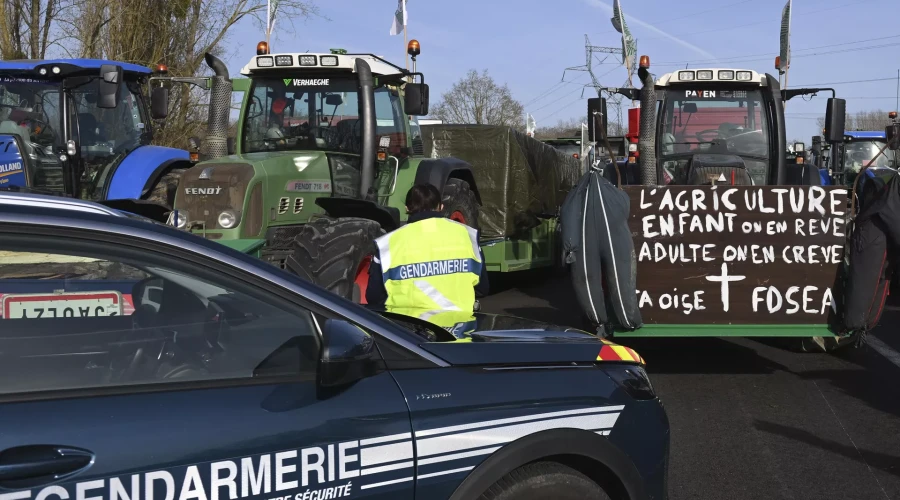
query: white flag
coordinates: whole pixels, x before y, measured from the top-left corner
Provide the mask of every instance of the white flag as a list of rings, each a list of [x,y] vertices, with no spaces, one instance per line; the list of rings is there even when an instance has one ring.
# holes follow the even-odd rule
[[[784,71],[789,67],[791,54],[790,47],[791,10],[792,0],[788,0],[783,10],[780,34],[780,65],[779,70]]]
[[[394,16],[393,23],[391,28],[390,35],[397,35],[401,33],[406,25],[408,20],[406,6],[406,0],[398,0],[398,6]]]
[[[531,137],[535,137],[534,136],[536,129],[536,124],[535,120],[531,114],[527,114],[526,123],[526,134]]]

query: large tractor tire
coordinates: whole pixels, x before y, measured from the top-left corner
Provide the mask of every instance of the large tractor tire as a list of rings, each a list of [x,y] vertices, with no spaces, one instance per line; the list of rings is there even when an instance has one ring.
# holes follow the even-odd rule
[[[292,252],[284,264],[288,270],[334,293],[357,303],[365,303],[365,293],[368,281],[369,267],[375,248],[374,240],[385,233],[378,223],[367,219],[355,218],[334,218],[324,217],[306,223],[294,239]]]
[[[445,216],[454,221],[460,222],[476,229],[479,229],[478,218],[479,220],[480,208],[477,199],[468,182],[460,179],[449,179],[444,188],[442,195],[443,212]]]
[[[148,201],[153,201],[164,205],[169,208],[173,208],[178,184],[186,169],[182,169],[176,168],[163,175],[152,189],[148,197]]]

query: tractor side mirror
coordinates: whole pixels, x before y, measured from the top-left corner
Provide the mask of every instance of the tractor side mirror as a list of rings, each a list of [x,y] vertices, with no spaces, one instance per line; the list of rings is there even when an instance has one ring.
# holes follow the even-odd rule
[[[103,109],[111,109],[116,108],[120,99],[121,91],[121,85],[123,81],[123,70],[121,66],[115,65],[105,64],[100,66],[100,75],[101,79],[98,88],[98,100],[97,107]]]
[[[607,128],[607,111],[606,98],[588,98],[588,114],[587,118],[588,130],[588,138],[592,141],[605,137]]]
[[[887,126],[885,130],[886,135],[886,139],[888,143],[888,148],[895,151],[900,150],[900,123],[894,123]]]
[[[424,116],[428,114],[429,108],[429,88],[427,84],[421,83],[407,83],[404,89],[405,95],[405,110],[407,115],[416,116]]]
[[[824,137],[827,142],[832,143],[839,143],[843,141],[845,128],[846,102],[844,99],[834,98],[829,98],[827,102],[827,106],[825,118]]]
[[[162,120],[166,118],[168,114],[169,100],[169,89],[165,87],[154,87],[151,92],[150,100],[151,102],[151,117],[156,120]]]

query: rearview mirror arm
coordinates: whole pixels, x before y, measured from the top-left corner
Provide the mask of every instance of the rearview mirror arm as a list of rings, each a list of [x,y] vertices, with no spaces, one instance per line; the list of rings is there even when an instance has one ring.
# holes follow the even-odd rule
[[[209,90],[211,86],[211,79],[203,77],[151,77],[149,81],[151,85],[156,81],[162,82],[179,83],[197,86],[205,90]]]
[[[822,91],[826,92],[830,91],[832,93],[832,97],[836,99],[836,91],[832,88],[799,88],[795,89],[786,89],[782,90],[782,100],[787,101],[799,95],[815,95],[819,92]]]

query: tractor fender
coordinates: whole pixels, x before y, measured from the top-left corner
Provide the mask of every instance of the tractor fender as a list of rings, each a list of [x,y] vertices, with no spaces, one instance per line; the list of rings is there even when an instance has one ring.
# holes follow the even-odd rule
[[[140,199],[169,168],[175,168],[175,163],[184,162],[191,165],[188,151],[158,146],[146,145],[139,147],[127,155],[111,173],[104,199]]]
[[[366,219],[376,221],[387,232],[393,231],[401,226],[399,210],[393,207],[379,205],[373,201],[350,198],[328,197],[321,197],[316,199],[316,204],[326,211],[327,215],[337,218],[345,218],[349,217]]]
[[[480,193],[475,181],[474,172],[472,166],[468,163],[460,159],[452,158],[429,159],[423,160],[419,163],[415,178],[415,184],[422,184],[426,183],[434,185],[442,193],[449,178],[456,178],[466,181],[475,194],[478,204],[482,203]]]

